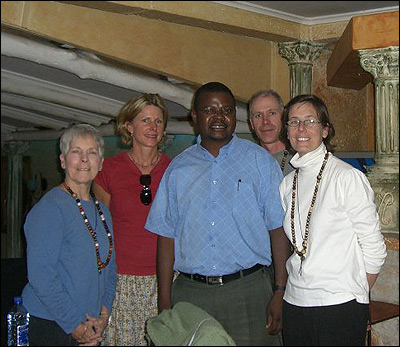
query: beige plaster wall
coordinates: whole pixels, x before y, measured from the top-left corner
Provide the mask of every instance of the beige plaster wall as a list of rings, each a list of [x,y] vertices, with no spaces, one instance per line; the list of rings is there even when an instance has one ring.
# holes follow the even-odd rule
[[[323,99],[327,105],[331,121],[335,128],[336,134],[332,142],[337,146],[335,150],[339,152],[375,152],[375,135],[374,131],[375,127],[374,118],[374,94],[372,82],[359,91],[355,90],[332,87],[327,85],[326,69],[327,63],[332,51],[331,45],[327,45],[323,51],[319,59],[314,62],[312,92]]]

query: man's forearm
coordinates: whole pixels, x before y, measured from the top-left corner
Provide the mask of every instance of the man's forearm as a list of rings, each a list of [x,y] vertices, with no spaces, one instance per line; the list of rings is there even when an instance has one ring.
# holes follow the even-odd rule
[[[157,274],[158,296],[158,312],[161,313],[165,309],[171,309],[171,291],[173,276],[174,252],[174,239],[158,236],[157,243]]]
[[[285,286],[287,279],[286,262],[289,257],[291,253],[291,248],[290,243],[286,236],[282,227],[275,229],[270,231],[271,247],[273,261],[275,274],[275,286]]]

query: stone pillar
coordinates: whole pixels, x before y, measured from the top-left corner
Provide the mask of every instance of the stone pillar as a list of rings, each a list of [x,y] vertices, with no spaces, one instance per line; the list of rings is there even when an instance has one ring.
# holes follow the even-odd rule
[[[398,238],[399,228],[399,66],[398,64],[399,50],[398,46],[365,50],[359,50],[360,63],[362,68],[373,75],[374,79],[375,93],[376,146],[375,165],[371,166],[367,175],[373,188],[375,193],[378,212],[383,232],[390,233],[396,233]]]
[[[308,41],[297,41],[295,42],[283,42],[279,43],[279,54],[288,61],[288,65],[290,66],[290,94],[291,98],[301,94],[311,94],[313,60],[314,62],[320,55],[324,46],[324,44],[310,42]]]
[[[7,258],[20,258],[24,256],[24,246],[22,240],[23,236],[22,227],[22,178],[23,178],[22,173],[23,166],[22,165],[22,154],[29,148],[29,144],[24,142],[12,142],[4,144],[3,149],[8,156],[8,176],[7,199]]]

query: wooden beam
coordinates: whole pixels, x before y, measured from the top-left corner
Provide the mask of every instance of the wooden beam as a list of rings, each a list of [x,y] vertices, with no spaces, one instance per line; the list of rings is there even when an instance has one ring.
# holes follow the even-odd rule
[[[338,42],[327,64],[327,82],[329,86],[359,90],[372,81],[373,77],[360,66],[358,54],[358,50],[380,48],[399,45],[399,11],[386,13],[356,17],[352,18]]]

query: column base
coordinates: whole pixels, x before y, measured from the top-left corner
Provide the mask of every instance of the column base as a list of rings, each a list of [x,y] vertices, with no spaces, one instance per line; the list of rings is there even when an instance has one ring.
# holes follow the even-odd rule
[[[399,176],[398,165],[381,165],[378,164],[371,166],[367,173],[368,178],[375,194],[375,202],[377,207],[377,211],[380,219],[382,231],[385,235],[395,235],[399,236]]]

